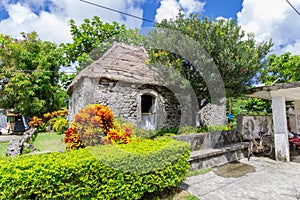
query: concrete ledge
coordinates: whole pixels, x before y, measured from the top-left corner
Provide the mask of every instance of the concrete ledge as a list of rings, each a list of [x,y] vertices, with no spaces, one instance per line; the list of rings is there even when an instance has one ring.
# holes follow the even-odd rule
[[[234,130],[229,130],[231,131],[219,131],[202,133],[186,135],[180,135],[172,137],[176,140],[185,141],[191,144],[190,150],[193,151],[201,150],[206,149],[214,149],[220,147],[221,147],[232,144],[240,143],[242,140],[242,136],[238,132]]]
[[[244,143],[239,143],[227,145],[223,147],[219,148],[205,149],[196,151],[192,151],[191,154],[190,159],[188,160],[190,163],[190,171],[192,171],[198,169],[214,167],[222,165],[245,158],[247,156],[248,146],[249,142],[242,142]]]

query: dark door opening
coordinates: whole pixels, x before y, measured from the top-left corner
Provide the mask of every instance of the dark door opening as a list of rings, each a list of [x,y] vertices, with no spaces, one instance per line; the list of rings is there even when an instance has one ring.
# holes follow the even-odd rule
[[[150,95],[143,95],[142,98],[142,113],[151,113],[151,110],[153,110],[154,98]]]
[[[142,123],[142,128],[144,129],[151,130],[155,130],[156,126],[155,125],[155,99],[153,96],[149,95],[142,95],[141,98]]]

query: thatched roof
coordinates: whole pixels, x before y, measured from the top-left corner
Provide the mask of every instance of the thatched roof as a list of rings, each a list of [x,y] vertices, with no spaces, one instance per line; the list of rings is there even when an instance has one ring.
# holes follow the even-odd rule
[[[146,63],[148,56],[146,50],[142,47],[137,47],[120,43],[115,42],[113,45],[102,57],[80,72],[70,85],[68,89],[68,94],[72,94],[73,89],[80,81],[80,80],[85,78],[96,79],[105,78],[118,81],[122,81],[131,83],[150,84],[157,84],[154,79],[155,75],[155,70],[150,68]]]

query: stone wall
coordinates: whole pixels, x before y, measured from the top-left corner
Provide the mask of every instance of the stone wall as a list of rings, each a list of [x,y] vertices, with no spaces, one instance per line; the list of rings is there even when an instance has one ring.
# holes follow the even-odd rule
[[[73,121],[74,115],[88,104],[92,104],[99,103],[106,106],[109,106],[116,117],[121,117],[125,120],[133,123],[138,127],[141,120],[140,112],[141,102],[140,97],[143,93],[141,92],[150,90],[158,94],[156,98],[157,100],[156,112],[157,118],[157,128],[167,127],[169,128],[178,126],[180,123],[180,106],[177,100],[171,91],[164,87],[159,86],[147,85],[141,86],[137,84],[107,79],[89,79],[85,78],[83,82],[74,87],[69,102],[69,122]]]
[[[184,141],[190,143],[191,156],[189,160],[190,164],[190,171],[198,169],[209,168],[216,167],[222,165],[245,158],[249,144],[248,142],[242,142],[242,137],[240,133],[231,129],[230,131],[219,131],[188,135],[180,135],[172,137],[176,140]]]
[[[185,141],[191,144],[190,149],[191,151],[195,151],[199,150],[217,148],[222,147],[228,145],[242,142],[242,135],[238,132],[234,130],[231,130],[227,131],[219,131],[202,133],[186,135],[180,135],[172,137],[176,140]]]
[[[134,123],[136,123],[137,119],[137,100],[138,90],[136,84],[126,84],[124,83],[106,79],[99,79],[101,80],[94,79],[93,82],[94,97],[89,101],[92,103],[97,103],[101,104],[105,106],[109,106],[113,113],[115,117],[121,117],[127,121]]]
[[[69,99],[68,114],[68,121],[71,122],[75,119],[74,118],[75,114],[79,112],[79,110],[85,107],[88,103],[88,101],[86,101],[87,97],[86,99],[84,92],[85,94],[85,81],[80,81],[76,87],[74,87],[72,94]]]
[[[226,123],[226,105],[217,105],[211,104],[209,103],[199,111],[199,121],[201,126],[220,125],[225,125]]]
[[[22,154],[22,150],[25,148],[27,148],[31,150],[31,152],[35,153],[36,151],[35,147],[31,143],[31,141],[36,132],[36,128],[31,128],[22,134],[24,135],[20,138],[15,139],[11,140],[7,148],[6,156],[13,156],[15,157],[21,154]]]
[[[258,134],[261,130],[262,131],[271,135],[272,136],[274,135],[273,124],[272,116],[247,116],[239,115],[241,116],[237,116],[237,131],[242,134],[243,140],[250,140],[252,136],[256,138],[260,137],[259,136]]]

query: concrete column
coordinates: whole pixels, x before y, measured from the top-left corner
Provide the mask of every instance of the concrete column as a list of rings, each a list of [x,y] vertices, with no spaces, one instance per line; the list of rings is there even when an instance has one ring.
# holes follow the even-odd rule
[[[275,159],[279,161],[285,161],[289,162],[290,160],[289,150],[288,135],[287,126],[286,109],[285,98],[282,96],[274,96],[274,94],[272,94],[272,111],[273,115],[274,133],[275,154]]]
[[[296,130],[293,130],[297,133],[300,134],[300,102],[299,100],[295,100],[294,103],[294,110],[296,125]]]

